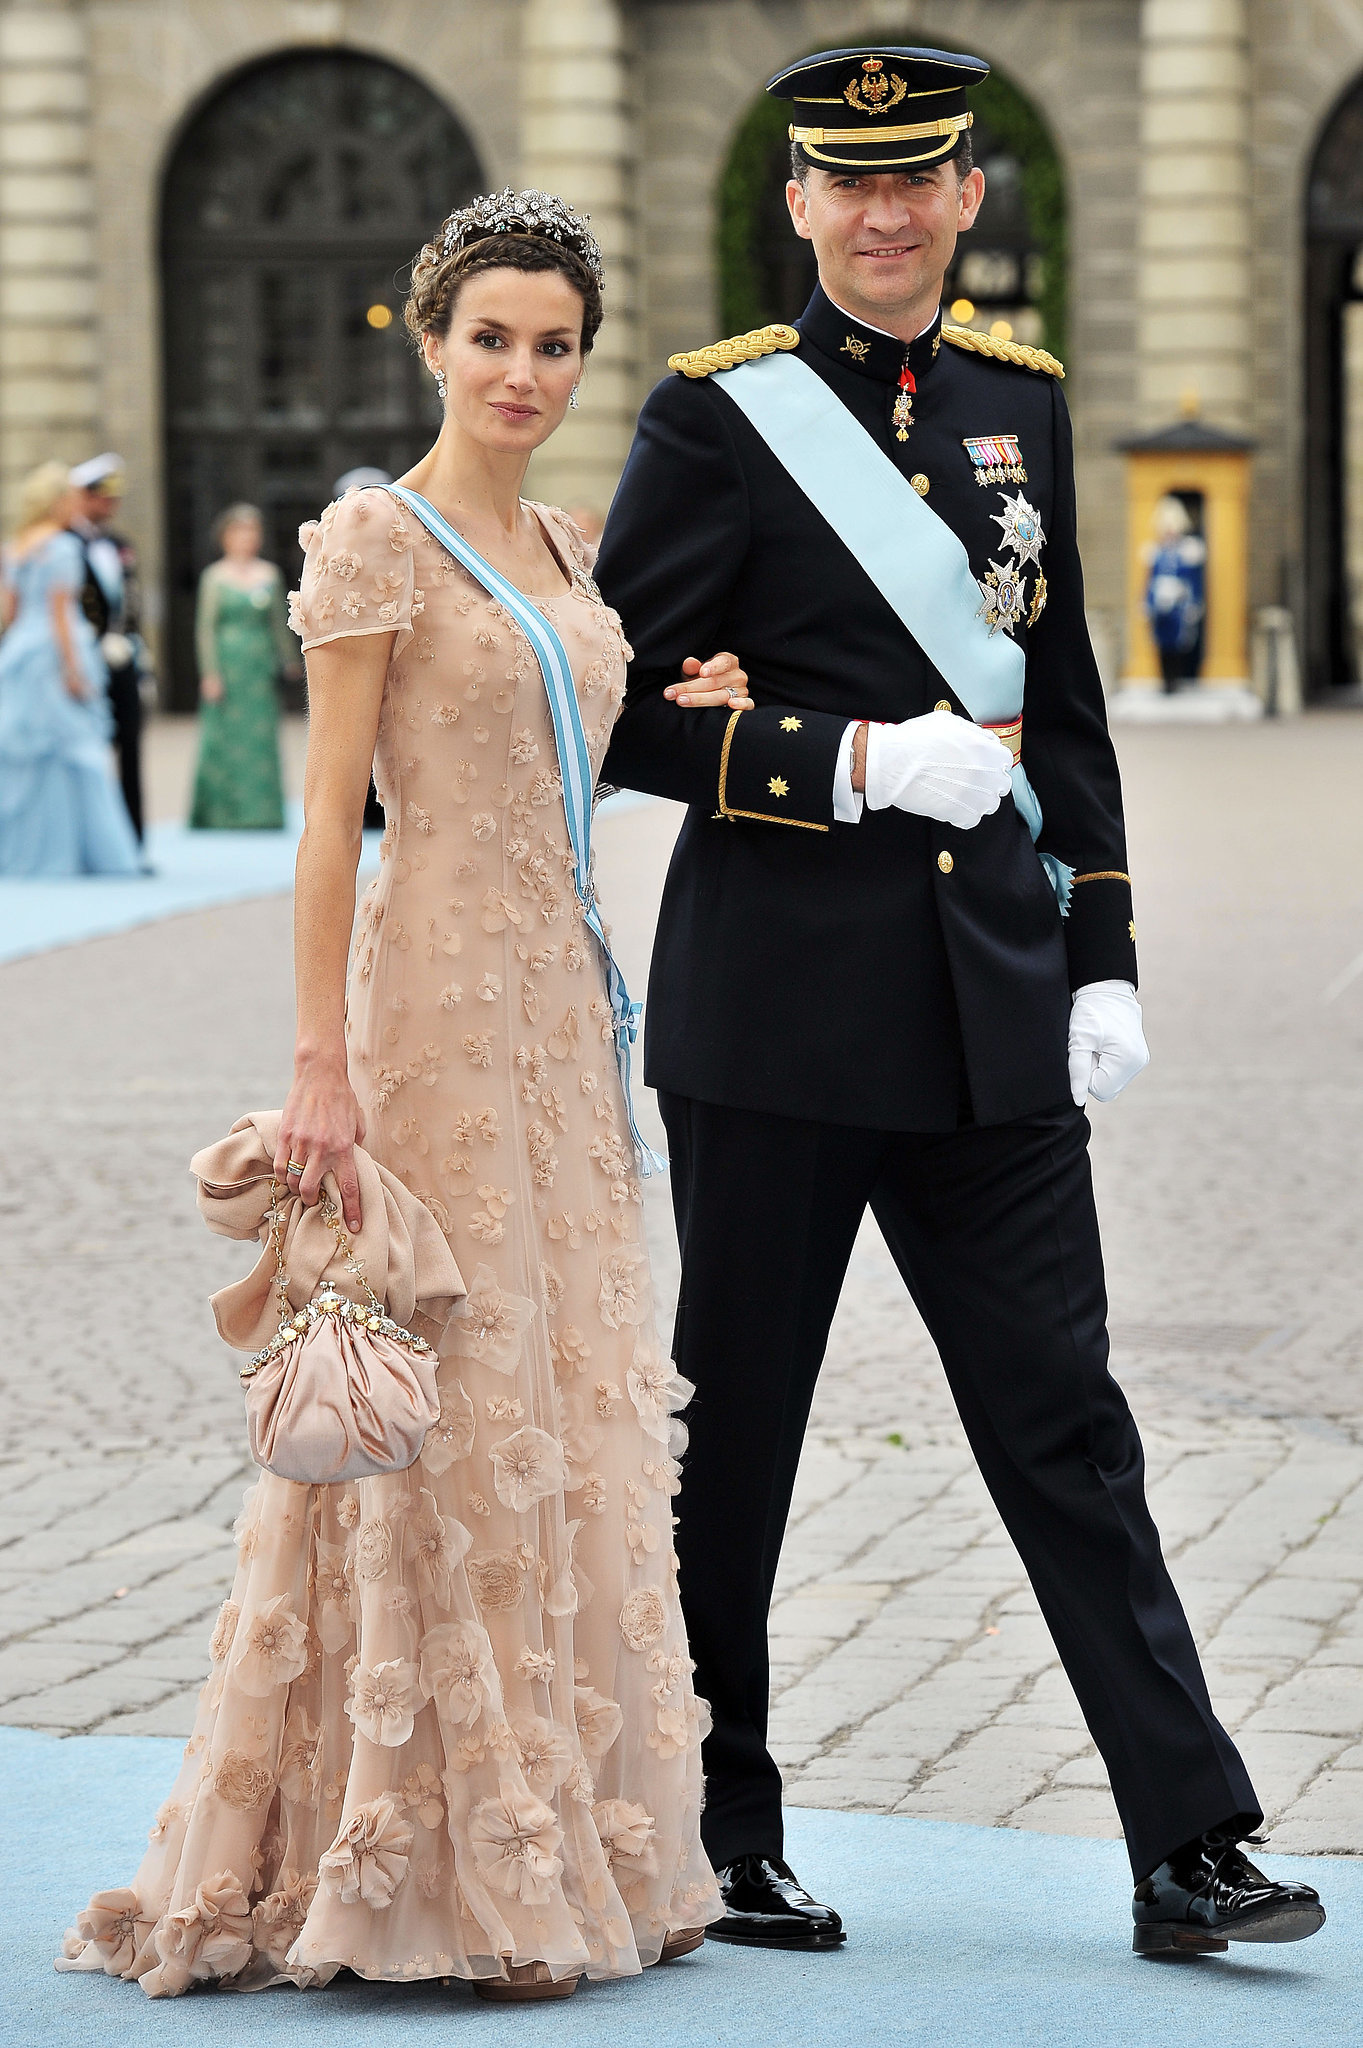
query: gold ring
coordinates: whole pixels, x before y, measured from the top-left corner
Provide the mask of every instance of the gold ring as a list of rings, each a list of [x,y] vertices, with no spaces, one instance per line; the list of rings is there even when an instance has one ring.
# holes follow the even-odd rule
[[[305,1164],[291,1160],[287,1163],[286,1175],[298,1174],[301,1175],[305,1170]]]

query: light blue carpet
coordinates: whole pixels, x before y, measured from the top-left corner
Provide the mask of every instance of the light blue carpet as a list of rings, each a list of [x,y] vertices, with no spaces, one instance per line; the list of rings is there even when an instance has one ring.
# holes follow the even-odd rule
[[[276,832],[193,831],[178,823],[153,824],[148,831],[146,852],[155,873],[131,878],[93,876],[50,880],[0,879],[0,961],[10,960],[216,905],[291,890],[302,806],[291,805],[286,829]],[[377,834],[367,835],[364,861],[371,866],[377,857]]]
[[[179,823],[159,823],[148,828],[146,853],[155,873],[133,878],[95,876],[53,880],[0,880],[0,963],[218,905],[292,890],[298,837],[302,826],[302,806],[289,805],[287,828],[278,832],[193,831]],[[616,813],[653,801],[630,791],[607,798],[600,809]],[[367,878],[377,861],[379,833],[366,834],[360,876]]]
[[[960,2048],[1117,2048],[1302,2048],[1310,2042],[1353,2048],[1363,2037],[1363,1860],[1266,1858],[1269,1867],[1319,1884],[1332,1919],[1320,1936],[1298,1947],[1233,1949],[1230,1957],[1163,1965],[1138,1961],[1129,1952],[1129,1884],[1120,1844],[894,1818],[792,1810],[789,1855],[804,1878],[843,1911],[852,1936],[844,1951],[804,1958],[707,1946],[690,1959],[624,1983],[583,1987],[564,2004],[501,2012],[458,1987],[340,1984],[321,1992],[272,1991],[247,2000],[217,1993],[152,2003],[133,1984],[51,1971],[62,1932],[92,1890],[126,1882],[139,1859],[150,1817],[175,1775],[179,1743],[127,1737],[65,1740],[0,1729],[0,1807],[7,1821],[0,1867],[0,2040],[17,2048],[242,2048],[449,2048],[464,2038],[482,2048],[516,2048],[528,2038],[560,2048],[875,2048],[902,2041]]]

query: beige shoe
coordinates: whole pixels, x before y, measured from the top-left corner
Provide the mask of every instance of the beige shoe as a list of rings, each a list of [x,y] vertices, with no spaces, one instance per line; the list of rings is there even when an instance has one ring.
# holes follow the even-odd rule
[[[472,1987],[478,1996],[493,2002],[526,2002],[569,1997],[574,1993],[580,1980],[579,1975],[554,1980],[546,1963],[537,1961],[521,1965],[504,1965],[505,1975],[499,1979],[475,1979]]]
[[[665,1939],[658,1960],[662,1964],[669,1963],[695,1951],[703,1945],[705,1937],[704,1927],[670,1932]]]

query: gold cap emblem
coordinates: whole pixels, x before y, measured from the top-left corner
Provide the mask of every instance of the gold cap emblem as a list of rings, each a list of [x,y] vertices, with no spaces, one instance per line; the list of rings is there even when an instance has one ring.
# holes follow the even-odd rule
[[[854,75],[844,89],[843,97],[855,111],[869,115],[886,112],[903,100],[907,92],[907,83],[897,72],[885,76],[883,61],[873,57],[863,61],[860,78]]]

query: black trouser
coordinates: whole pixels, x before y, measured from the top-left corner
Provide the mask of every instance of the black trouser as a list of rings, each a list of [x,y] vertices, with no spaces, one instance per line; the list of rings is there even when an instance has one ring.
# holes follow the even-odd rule
[[[114,725],[113,742],[116,751],[124,800],[137,838],[141,843],[144,833],[140,752],[143,716],[139,675],[135,666],[110,671],[108,695]]]
[[[674,1350],[679,1370],[695,1383],[677,1537],[683,1603],[700,1692],[712,1704],[703,1839],[716,1865],[748,1852],[782,1853],[781,1777],[767,1749],[769,1604],[812,1395],[856,1234],[868,1202],[937,1348],[978,1465],[1022,1560],[1109,1777],[1138,1880],[1185,1840],[1228,1822],[1247,1832],[1262,1818],[1242,1760],[1212,1711],[1198,1656],[1144,1497],[1142,1447],[1125,1398],[1108,1371],[1105,1288],[1083,1113],[1071,1105],[1005,1125],[933,1134],[878,1133],[726,1108],[662,1094],[683,1270]]]

